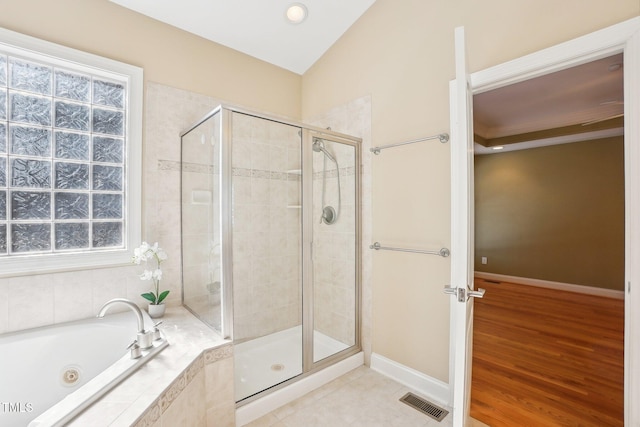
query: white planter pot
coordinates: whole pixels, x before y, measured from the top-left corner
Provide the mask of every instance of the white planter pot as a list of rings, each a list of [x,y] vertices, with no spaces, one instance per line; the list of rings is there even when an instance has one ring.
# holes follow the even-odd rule
[[[166,305],[163,303],[157,305],[151,304],[148,305],[148,312],[150,317],[153,318],[158,318],[162,317],[165,313]]]

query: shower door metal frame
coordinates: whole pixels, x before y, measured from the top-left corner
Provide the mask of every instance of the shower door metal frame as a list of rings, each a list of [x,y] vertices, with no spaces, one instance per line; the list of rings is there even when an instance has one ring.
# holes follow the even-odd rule
[[[219,106],[221,115],[220,124],[220,137],[221,145],[220,149],[221,167],[220,175],[221,193],[220,213],[221,223],[221,272],[222,284],[221,289],[222,331],[224,339],[233,339],[233,271],[232,204],[232,148],[231,144],[232,130],[232,112],[223,106]]]
[[[301,202],[302,226],[301,234],[302,238],[302,310],[302,371],[303,375],[311,370],[313,366],[313,344],[314,328],[313,321],[314,315],[313,258],[313,177],[313,161],[312,138],[310,129],[302,128],[302,135],[301,148],[302,160],[301,164],[302,174]]]
[[[360,158],[361,140],[322,129],[303,127],[302,173],[303,187],[302,192],[303,198],[302,202],[303,270],[303,297],[302,301],[303,311],[303,375],[320,370],[336,362],[361,351],[361,243],[361,210],[361,163]],[[355,344],[339,352],[318,361],[314,362],[314,279],[313,238],[313,152],[312,148],[314,137],[337,143],[352,146],[355,154],[354,174],[355,180],[355,237],[355,275],[354,280],[355,290],[355,329],[354,334]]]
[[[221,124],[222,140],[222,181],[228,193],[223,195],[228,203],[222,213],[223,225],[223,237],[226,244],[227,257],[223,256],[223,285],[224,290],[223,322],[231,333],[227,337],[233,339],[232,256],[232,161],[231,157],[232,123],[232,113],[243,114],[300,128],[302,133],[301,144],[302,187],[301,191],[302,219],[302,336],[302,373],[236,403],[237,407],[247,404],[362,351],[361,334],[361,297],[362,293],[361,275],[362,255],[361,232],[361,153],[362,139],[356,137],[258,112],[227,105],[221,105],[222,120]],[[355,344],[343,350],[316,362],[313,361],[313,334],[314,330],[313,319],[313,224],[312,213],[313,197],[312,192],[313,176],[312,159],[313,153],[312,146],[314,137],[320,138],[354,147],[355,153],[355,237],[356,241],[355,268]]]
[[[220,196],[219,211],[220,223],[213,225],[218,227],[222,249],[220,254],[221,258],[220,264],[222,285],[221,289],[221,304],[222,314],[220,332],[223,339],[233,339],[233,323],[232,262],[232,196],[231,181],[232,177],[231,148],[231,113],[227,107],[219,105],[180,134],[181,139],[196,128],[217,115],[220,116],[219,134],[216,139],[220,142],[220,165],[220,176],[218,186],[215,188]],[[182,271],[182,303],[185,308],[200,319],[200,315],[184,304],[184,271]],[[182,213],[181,214],[181,233],[183,232]],[[181,261],[181,268],[184,269],[184,263]],[[180,176],[182,188],[182,169]],[[212,164],[214,170],[216,165]]]
[[[208,120],[220,114],[220,127],[217,139],[220,143],[219,161],[220,165],[220,176],[217,186],[211,186],[220,196],[220,223],[216,224],[220,233],[220,240],[222,248],[231,244],[231,222],[230,211],[224,207],[231,203],[231,160],[231,153],[229,137],[229,113],[222,105],[218,106],[205,115],[199,120],[180,133],[180,140]],[[224,283],[232,283],[232,269],[229,268],[231,261],[229,254],[222,250],[220,254],[221,261],[220,265],[222,286],[220,287],[222,316],[221,320],[220,331],[215,331],[220,333],[224,339],[230,339],[233,335],[233,311],[225,310],[225,307],[233,307],[232,292],[226,287]],[[201,318],[200,314],[196,312],[184,303],[184,259],[181,259],[182,282],[182,305],[196,317]],[[180,211],[180,228],[181,236],[184,232],[184,227],[181,206]],[[180,186],[182,190],[183,169],[181,157]],[[180,250],[181,258],[185,255]],[[211,180],[216,176],[213,172]],[[215,168],[215,158],[214,163],[211,167]],[[183,236],[180,241],[184,244]]]

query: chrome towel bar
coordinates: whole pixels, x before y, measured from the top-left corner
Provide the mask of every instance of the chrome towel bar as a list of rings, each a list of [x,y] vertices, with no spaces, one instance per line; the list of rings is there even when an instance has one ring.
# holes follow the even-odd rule
[[[410,144],[421,142],[429,140],[438,139],[441,143],[445,143],[449,141],[449,135],[445,133],[432,136],[413,140],[404,142],[375,147],[369,149],[371,152],[377,155],[381,153],[379,152],[384,149],[400,146]]]
[[[437,255],[443,257],[448,257],[450,254],[450,250],[446,248],[442,248],[438,251],[430,251],[414,249],[399,248],[389,247],[383,247],[378,241],[369,246],[370,249],[379,250],[401,251],[402,252],[419,253],[424,254]]]

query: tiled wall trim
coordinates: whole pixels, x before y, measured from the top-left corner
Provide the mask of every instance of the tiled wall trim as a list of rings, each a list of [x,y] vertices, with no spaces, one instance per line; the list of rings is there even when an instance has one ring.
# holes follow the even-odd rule
[[[230,344],[224,346],[206,350],[203,352],[204,358],[204,364],[207,365],[214,363],[218,361],[226,358],[233,357],[233,346]]]
[[[171,405],[198,374],[203,371],[205,366],[233,356],[233,345],[229,344],[224,346],[206,350],[201,353],[171,384],[150,406],[133,425],[135,427],[152,427],[162,416],[162,415]]]
[[[341,168],[339,169],[341,177],[350,176],[355,176],[355,169],[354,165],[349,167]],[[326,171],[326,178],[337,178],[337,173],[336,169],[329,167]],[[324,173],[322,170],[314,172],[313,176],[313,180],[322,179]]]
[[[254,169],[240,168],[236,167],[232,169],[232,176],[282,180],[287,181],[298,181],[302,178],[299,173],[291,173]],[[217,165],[213,166],[209,165],[190,163],[185,162],[182,166],[182,171],[187,172],[212,174],[217,172]],[[162,160],[158,160],[158,169],[168,171],[181,171],[180,162]],[[355,167],[350,167],[340,168],[340,177],[355,175]],[[330,169],[326,171],[326,178],[336,178],[337,174],[336,169]],[[313,173],[313,180],[322,179],[323,175],[322,171]]]
[[[158,160],[158,170],[169,171],[180,171],[180,164],[182,164],[178,161],[164,160]],[[199,166],[203,166],[201,165],[196,165]]]

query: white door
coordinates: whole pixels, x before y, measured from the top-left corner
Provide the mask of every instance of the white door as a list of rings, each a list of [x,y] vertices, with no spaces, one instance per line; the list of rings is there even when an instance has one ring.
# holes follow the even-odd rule
[[[444,291],[451,294],[451,321],[455,332],[451,345],[454,367],[450,380],[453,409],[453,427],[465,426],[469,417],[471,374],[473,302],[474,297],[482,297],[484,290],[473,291],[474,256],[473,207],[474,190],[473,185],[473,138],[472,97],[469,78],[466,68],[466,54],[464,28],[459,26],[455,31],[456,80],[451,82],[451,150],[452,174],[452,216],[451,285]]]
[[[577,65],[620,52],[624,53],[624,81],[625,117],[624,129],[625,141],[625,193],[626,217],[625,234],[626,238],[625,263],[626,272],[625,319],[625,426],[640,426],[640,352],[640,296],[638,289],[640,281],[640,183],[640,119],[640,57],[640,16],[544,50],[468,75],[465,67],[464,29],[456,28],[456,79],[450,85],[451,115],[452,220],[451,267],[451,288],[446,291],[456,294],[451,303],[450,385],[454,427],[463,427],[469,418],[471,374],[472,300],[468,300],[467,285],[472,286],[473,266],[473,163],[471,95]],[[463,290],[466,294],[460,303],[457,297]]]

